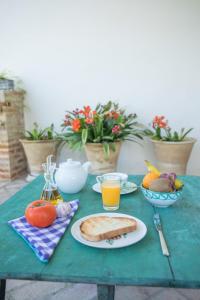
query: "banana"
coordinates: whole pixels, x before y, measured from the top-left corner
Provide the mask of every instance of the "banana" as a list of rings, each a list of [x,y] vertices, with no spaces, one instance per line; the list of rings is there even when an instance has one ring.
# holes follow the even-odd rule
[[[152,165],[149,161],[145,160],[145,163],[149,172],[151,172],[155,173],[160,176],[161,174],[161,173],[156,167]]]
[[[176,179],[175,182],[175,186],[176,190],[177,190],[181,189],[184,185],[184,184],[180,179]]]
[[[161,175],[161,173],[156,167],[152,165],[149,161],[145,160],[145,163],[149,172],[153,172],[157,174],[157,175]],[[175,181],[175,185],[176,189],[177,190],[183,187],[184,184],[183,183],[180,179],[176,179]]]

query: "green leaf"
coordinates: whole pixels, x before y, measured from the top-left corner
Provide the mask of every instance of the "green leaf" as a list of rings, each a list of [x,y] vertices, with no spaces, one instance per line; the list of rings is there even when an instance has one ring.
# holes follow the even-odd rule
[[[108,140],[109,141],[113,141],[114,137],[112,136],[103,136],[103,140],[106,140],[104,141]]]
[[[144,135],[147,136],[153,136],[154,134],[154,132],[153,131],[149,129],[145,129],[143,132]]]
[[[121,115],[120,115],[117,120],[118,123],[123,123],[124,121],[124,117]]]
[[[192,128],[191,128],[185,132],[181,137],[181,141],[185,139],[184,138],[194,129]]]
[[[96,112],[99,112],[99,110],[101,106],[102,105],[98,104],[97,105],[95,109]]]
[[[82,132],[82,144],[85,145],[87,141],[88,133],[88,129],[83,129]]]
[[[54,125],[52,124],[48,127],[44,129],[40,129],[37,123],[35,123],[37,122],[33,123],[33,127],[32,131],[27,131],[25,132],[29,135],[28,136],[27,138],[31,140],[42,140],[53,139],[54,137]]]
[[[80,150],[82,147],[82,143],[80,140],[78,143],[77,141],[74,145],[73,143],[73,149],[76,150]]]
[[[181,139],[184,133],[185,129],[185,128],[181,128],[180,133],[180,137]]]
[[[110,148],[114,153],[116,151],[116,147],[115,143],[110,143]]]
[[[95,138],[97,139],[93,139],[93,142],[96,143],[100,143],[101,142],[101,138],[99,137]]]
[[[26,130],[26,132],[29,136],[27,137],[30,139],[34,139],[34,136],[33,135],[30,131]]]
[[[112,105],[112,101],[110,101],[105,105],[103,107],[103,112],[108,111],[111,109]]]
[[[172,136],[171,129],[170,128],[166,128],[165,130],[166,136],[166,140],[172,140]]]
[[[174,135],[173,140],[175,141],[179,141],[179,136],[177,131],[174,131]]]
[[[142,140],[143,140],[143,137],[140,135],[142,134],[136,133],[135,132],[134,136]]]
[[[108,160],[110,156],[110,148],[108,143],[103,143],[103,147],[104,157],[107,161]]]
[[[99,135],[101,137],[102,134],[103,120],[101,117],[95,120],[94,134],[96,139]]]

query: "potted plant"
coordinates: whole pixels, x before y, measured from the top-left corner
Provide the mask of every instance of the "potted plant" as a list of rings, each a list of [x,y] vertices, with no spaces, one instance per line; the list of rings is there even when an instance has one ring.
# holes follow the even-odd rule
[[[44,129],[40,129],[37,123],[33,123],[33,129],[30,131],[27,130],[26,133],[25,138],[20,140],[23,146],[27,160],[28,166],[29,171],[32,176],[36,176],[40,173],[42,172],[42,166],[40,165],[46,161],[46,157],[51,154],[55,156],[56,154],[56,150],[59,143],[58,139],[55,137],[54,130],[54,125],[52,124],[51,126]]]
[[[139,127],[139,125],[136,120],[136,114],[131,114],[127,115],[124,110],[119,108],[119,104],[109,101],[106,105],[98,104],[93,111],[90,106],[84,106],[83,109],[77,109],[73,111],[67,111],[63,125],[65,131],[61,136],[62,140],[66,141],[71,149],[78,149],[85,148],[86,155],[88,159],[92,164],[91,169],[91,173],[98,174],[115,171],[122,141],[127,140],[136,142],[140,139],[142,139],[142,131]]]
[[[174,172],[177,174],[181,175],[186,173],[187,164],[194,144],[197,141],[193,138],[189,138],[188,135],[191,132],[192,128],[185,130],[183,127],[180,132],[174,131],[168,126],[168,122],[164,116],[155,116],[153,120],[152,125],[153,130],[146,130],[146,134],[150,136],[153,144],[154,150],[156,157],[158,168],[161,172]]]

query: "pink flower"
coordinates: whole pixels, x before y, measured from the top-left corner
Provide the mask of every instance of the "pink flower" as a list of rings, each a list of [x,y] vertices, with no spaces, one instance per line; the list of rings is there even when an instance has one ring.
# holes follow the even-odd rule
[[[115,125],[112,129],[112,133],[114,134],[118,134],[120,131],[120,126],[119,125]]]

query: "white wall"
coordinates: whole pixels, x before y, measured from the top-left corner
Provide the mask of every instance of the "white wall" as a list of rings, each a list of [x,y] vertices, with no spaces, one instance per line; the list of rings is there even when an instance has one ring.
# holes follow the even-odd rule
[[[139,116],[139,120],[147,124],[151,121],[152,117],[157,114],[164,114],[170,121],[171,126],[179,130],[182,126],[195,128],[192,135],[198,139],[189,163],[188,173],[193,174],[200,174],[199,144],[200,134],[200,0],[195,0],[56,0],[0,0],[0,24],[1,28],[0,47],[0,69],[7,68],[13,71],[23,79],[27,92],[26,127],[30,127],[34,120],[44,126],[54,122],[58,129],[66,110],[86,104],[94,105],[99,101],[104,102],[110,99],[118,101],[130,112],[136,112]],[[134,173],[144,173],[143,158],[152,158],[152,153],[146,145],[143,149],[134,144],[125,144],[122,150],[119,163],[119,169]],[[65,156],[62,151],[61,161]]]

